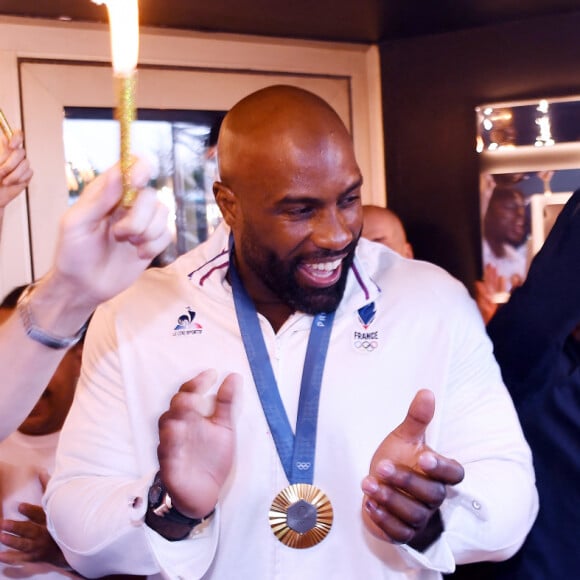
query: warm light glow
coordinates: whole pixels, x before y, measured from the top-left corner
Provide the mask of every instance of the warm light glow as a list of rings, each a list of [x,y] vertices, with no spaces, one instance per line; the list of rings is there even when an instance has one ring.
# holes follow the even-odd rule
[[[510,147],[515,146],[515,129],[513,125],[513,115],[511,109],[501,108],[486,107],[482,110],[480,107],[476,107],[478,127],[478,135],[479,141],[476,142],[476,151],[479,153],[484,151],[487,142],[487,149],[493,151],[499,148]]]
[[[137,66],[139,47],[139,19],[138,0],[92,0],[97,4],[105,4],[108,9],[111,38],[112,62],[115,74],[121,76],[130,76]]]
[[[551,146],[555,144],[551,134],[551,124],[549,112],[549,103],[545,100],[541,100],[536,110],[542,114],[535,121],[539,128],[539,133],[534,144],[536,147],[545,146]]]

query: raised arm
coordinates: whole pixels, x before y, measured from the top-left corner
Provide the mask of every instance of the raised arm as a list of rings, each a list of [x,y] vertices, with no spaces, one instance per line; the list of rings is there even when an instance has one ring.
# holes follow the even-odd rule
[[[0,410],[0,438],[4,437],[16,429],[31,409],[61,360],[65,350],[52,348],[32,338],[30,328],[34,327],[46,336],[61,338],[74,336],[85,323],[98,304],[110,298],[131,284],[157,254],[169,244],[171,235],[167,225],[167,210],[157,199],[154,191],[146,189],[141,191],[134,206],[129,210],[118,209],[117,204],[122,193],[119,167],[113,167],[90,184],[77,203],[64,214],[60,227],[60,235],[54,261],[50,271],[34,286],[26,309],[20,307],[0,328],[0,368],[4,369]],[[148,168],[143,162],[137,162],[132,173],[133,184],[142,188],[148,180]],[[28,333],[23,323],[28,318]]]

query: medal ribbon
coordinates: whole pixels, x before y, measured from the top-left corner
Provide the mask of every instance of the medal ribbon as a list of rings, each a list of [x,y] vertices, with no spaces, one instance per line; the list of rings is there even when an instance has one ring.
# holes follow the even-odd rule
[[[244,345],[261,404],[273,437],[275,445],[289,483],[305,483],[312,484],[313,477],[320,389],[330,336],[335,313],[320,313],[315,316],[311,328],[303,369],[295,436],[292,430],[281,398],[259,322],[258,316],[253,302],[245,290],[235,267],[232,253],[230,260],[230,273],[235,307]]]

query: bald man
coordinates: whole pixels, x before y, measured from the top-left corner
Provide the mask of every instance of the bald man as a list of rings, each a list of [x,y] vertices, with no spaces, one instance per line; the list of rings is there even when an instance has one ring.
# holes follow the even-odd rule
[[[363,205],[363,221],[362,236],[372,241],[380,243],[389,247],[404,257],[409,258],[413,258],[413,250],[411,245],[407,240],[406,233],[401,220],[394,212],[387,208],[373,205]]]
[[[519,547],[537,510],[531,458],[477,312],[464,287],[436,266],[400,257],[388,249],[362,239],[361,176],[348,130],[328,104],[310,92],[287,86],[274,86],[255,92],[236,104],[224,119],[218,142],[219,180],[213,187],[225,223],[204,243],[163,270],[150,270],[132,288],[97,311],[87,337],[80,388],[62,435],[57,468],[44,498],[51,530],[73,567],[87,577],[120,572],[163,574],[164,578],[247,579],[257,580],[343,578],[436,579],[460,562],[508,557]]]

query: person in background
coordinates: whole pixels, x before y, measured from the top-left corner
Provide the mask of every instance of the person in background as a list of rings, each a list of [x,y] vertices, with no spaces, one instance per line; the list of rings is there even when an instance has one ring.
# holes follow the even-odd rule
[[[407,240],[405,229],[401,220],[394,212],[387,208],[373,205],[363,205],[363,221],[362,236],[367,239],[380,243],[389,247],[404,257],[413,259],[413,249],[411,245]]]
[[[517,251],[516,247],[522,244],[525,240],[525,202],[523,194],[515,188],[497,184],[492,193],[483,222],[483,260],[484,270],[489,267],[493,268],[498,279],[499,291],[511,293],[512,288],[516,287],[524,281],[526,270],[526,260],[525,255]]]
[[[32,177],[33,173],[23,147],[23,136],[21,132],[16,129],[10,139],[0,131],[0,238],[1,240],[3,219],[5,207],[27,187]]]
[[[404,257],[414,259],[412,246],[407,240],[405,229],[399,217],[391,210],[379,206],[369,205],[363,205],[363,223],[362,236],[373,241],[386,245]],[[485,323],[489,321],[497,309],[498,305],[497,299],[501,288],[505,287],[503,277],[500,280],[494,267],[488,264],[485,269],[484,279],[475,283],[475,299]]]
[[[527,440],[532,450],[540,502],[538,517],[520,551],[507,562],[469,567],[464,578],[484,578],[492,580],[540,580],[575,577],[580,567],[578,544],[580,527],[580,401],[580,189],[571,197],[558,217],[542,248],[532,261],[525,281],[497,311],[487,327],[503,377],[514,402]]]
[[[530,453],[477,311],[464,286],[433,264],[403,258],[389,249],[362,238],[361,177],[350,134],[334,110],[318,96],[293,86],[272,86],[245,97],[225,117],[218,140],[219,179],[213,189],[225,220],[208,240],[164,269],[150,268],[133,287],[98,309],[89,328],[77,396],[62,432],[56,470],[43,497],[49,529],[75,568],[88,576],[127,571],[176,578],[342,578],[436,579],[460,562],[510,557],[522,543],[537,510]]]
[[[120,170],[117,165],[101,175],[87,187],[78,201],[66,211],[61,220],[59,238],[53,263],[49,271],[23,294],[16,309],[0,327],[0,366],[2,373],[0,407],[0,440],[15,430],[28,414],[57,368],[67,349],[80,339],[86,322],[96,307],[133,283],[154,258],[169,244],[172,235],[167,223],[168,210],[157,198],[153,190],[143,188],[149,178],[149,170],[146,164],[138,160],[132,168],[131,181],[140,191],[133,208],[127,209],[117,207],[122,194]]]
[[[523,194],[512,185],[511,181],[506,184],[502,181],[493,188],[484,217],[482,246],[483,252],[483,278],[474,282],[474,298],[482,315],[485,325],[491,320],[500,305],[509,300],[511,291],[522,283],[525,278],[527,266],[526,255],[516,248],[525,242],[525,203]],[[508,174],[514,179],[513,174]]]
[[[41,575],[47,580],[62,578],[79,578],[70,570],[62,553],[47,530],[45,515],[40,502],[49,474],[53,469],[59,433],[71,405],[80,370],[82,345],[82,340],[65,353],[53,376],[33,409],[17,430],[0,443],[0,494],[2,518],[0,522],[0,578],[14,577],[15,565],[19,578],[36,578]],[[27,286],[19,286],[6,296],[0,306],[0,326],[16,307],[16,302]]]
[[[487,324],[492,318],[499,307],[509,300],[510,293],[506,291],[505,279],[498,275],[496,268],[490,264],[484,265],[483,279],[474,281],[474,298],[481,313],[484,323]]]
[[[56,371],[33,409],[17,430],[0,443],[0,578],[41,578],[45,580],[80,577],[68,565],[61,550],[51,537],[46,527],[46,519],[41,501],[49,475],[53,471],[59,434],[72,402],[80,370],[83,339],[65,353]],[[26,286],[19,286],[9,293],[0,304],[0,326],[13,311]],[[128,575],[109,577],[109,580],[127,578],[136,578]]]
[[[363,223],[362,236],[373,241],[386,245],[404,257],[414,259],[412,246],[407,240],[405,229],[399,217],[391,210],[379,206],[369,205],[363,205]],[[485,323],[489,322],[498,307],[498,297],[502,296],[506,301],[510,294],[499,292],[505,285],[504,280],[498,276],[495,268],[488,264],[485,268],[484,279],[475,282],[475,300]]]

